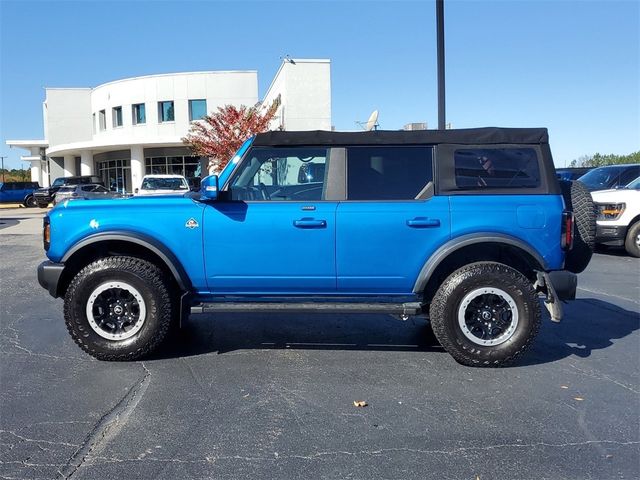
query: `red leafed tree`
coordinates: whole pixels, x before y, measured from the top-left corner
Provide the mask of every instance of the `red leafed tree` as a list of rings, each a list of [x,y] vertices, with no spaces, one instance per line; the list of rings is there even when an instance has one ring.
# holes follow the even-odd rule
[[[194,122],[187,135],[181,140],[193,150],[196,155],[209,157],[209,170],[217,173],[222,170],[245,140],[255,134],[267,131],[270,122],[273,118],[279,105],[276,99],[268,109],[262,111],[259,104],[252,107],[225,105],[212,114],[204,116],[201,121]]]

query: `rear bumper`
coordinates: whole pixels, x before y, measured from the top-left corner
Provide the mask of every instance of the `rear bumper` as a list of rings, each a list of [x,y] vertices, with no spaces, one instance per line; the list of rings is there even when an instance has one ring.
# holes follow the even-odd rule
[[[62,273],[64,269],[64,264],[55,263],[50,261],[44,261],[38,266],[37,271],[38,281],[40,285],[50,293],[54,298],[58,297],[58,284]]]
[[[597,224],[596,229],[596,235],[595,239],[596,243],[612,246],[620,246],[624,245],[627,227],[625,226],[610,226]]]

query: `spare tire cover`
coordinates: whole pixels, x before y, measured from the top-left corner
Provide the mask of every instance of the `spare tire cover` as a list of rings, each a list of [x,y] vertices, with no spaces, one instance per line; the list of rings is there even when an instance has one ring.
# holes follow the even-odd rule
[[[565,262],[565,268],[574,273],[580,273],[586,268],[592,256],[595,244],[596,224],[596,209],[590,193],[586,187],[579,181],[559,181],[567,210],[572,210],[574,216],[574,232],[573,245],[572,249],[567,252]]]

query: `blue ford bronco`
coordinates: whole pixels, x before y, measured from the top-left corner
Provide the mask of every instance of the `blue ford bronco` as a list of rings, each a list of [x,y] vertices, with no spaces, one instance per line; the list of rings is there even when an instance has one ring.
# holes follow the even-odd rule
[[[219,175],[203,178],[200,191],[181,195],[73,202],[57,205],[44,219],[44,246],[48,259],[38,267],[38,281],[53,297],[64,297],[64,317],[71,336],[82,349],[101,360],[133,360],[149,355],[192,313],[264,311],[338,313],[390,313],[404,319],[411,315],[426,315],[440,344],[460,363],[473,366],[502,366],[522,355],[540,328],[542,302],[555,322],[562,318],[561,301],[575,299],[577,276],[591,260],[596,216],[590,194],[577,182],[560,182],[556,177],[546,129],[481,128],[443,131],[301,132],[267,132],[247,140]]]

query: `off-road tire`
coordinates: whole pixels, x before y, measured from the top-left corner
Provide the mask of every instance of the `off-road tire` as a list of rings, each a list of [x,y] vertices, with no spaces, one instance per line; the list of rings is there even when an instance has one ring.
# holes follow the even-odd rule
[[[625,243],[625,248],[628,254],[639,259],[640,255],[640,246],[638,246],[638,235],[640,235],[640,221],[638,221],[630,226],[627,232]]]
[[[586,187],[579,181],[559,181],[562,193],[567,209],[573,211],[574,217],[574,230],[573,247],[566,253],[565,264],[565,269],[575,273],[579,273],[585,270],[591,258],[595,246],[596,224],[596,209],[590,193]]]
[[[48,205],[50,204],[46,203],[37,202],[37,207],[44,209],[48,207]]]
[[[432,300],[429,313],[434,334],[444,349],[458,362],[464,365],[478,367],[501,367],[509,364],[522,355],[532,342],[539,330],[541,321],[541,312],[539,300],[530,281],[518,271],[506,265],[493,262],[478,262],[462,267],[451,274],[442,284]],[[465,296],[470,292],[484,287],[501,289],[513,298],[517,309],[518,323],[510,338],[502,343],[490,346],[478,345],[465,336],[458,322],[458,311]]]
[[[86,352],[99,360],[120,361],[128,361],[140,359],[147,356],[159,346],[165,338],[175,315],[176,303],[171,294],[166,276],[158,267],[147,261],[135,257],[115,256],[100,259],[84,267],[71,281],[64,298],[64,314],[66,326],[75,342]],[[87,317],[86,308],[90,296],[98,286],[110,281],[127,282],[138,290],[144,301],[146,312],[141,329],[133,336],[124,340],[111,340],[101,337],[91,326]]]
[[[25,207],[29,208],[33,208],[37,206],[37,203],[34,196],[33,195],[29,195],[24,201],[23,203]]]

